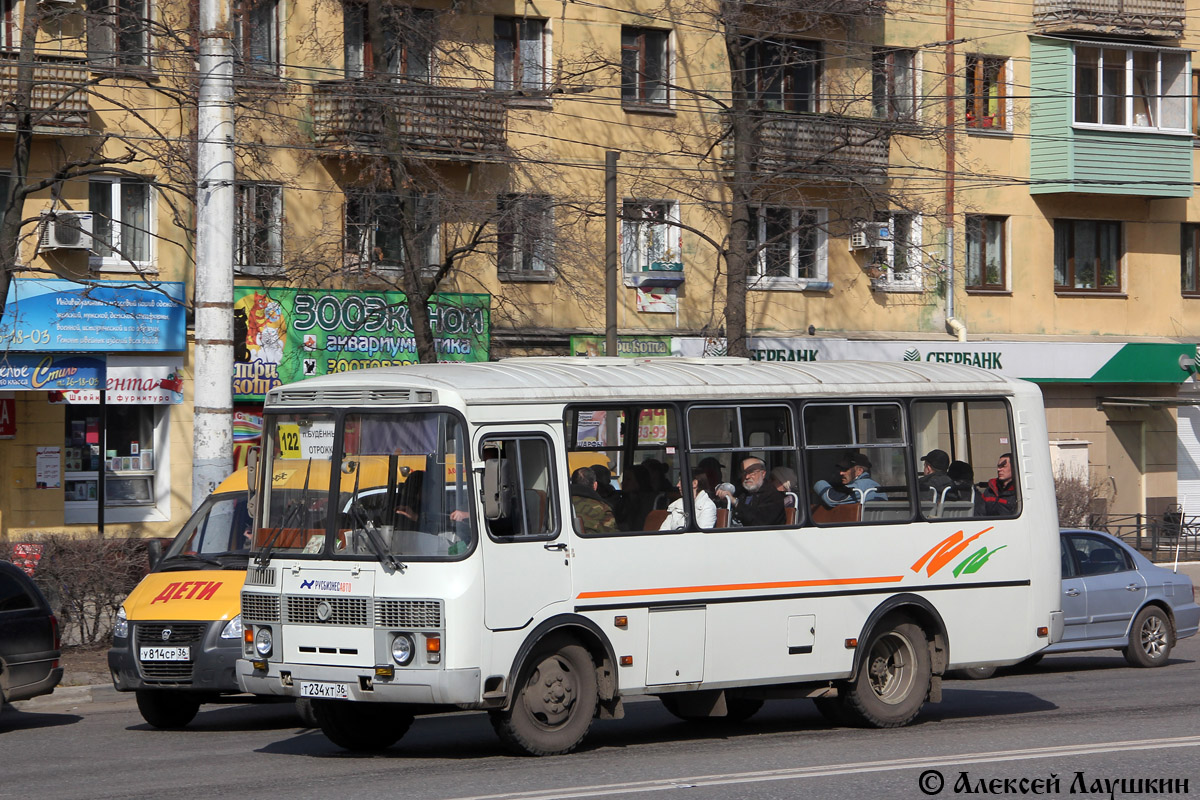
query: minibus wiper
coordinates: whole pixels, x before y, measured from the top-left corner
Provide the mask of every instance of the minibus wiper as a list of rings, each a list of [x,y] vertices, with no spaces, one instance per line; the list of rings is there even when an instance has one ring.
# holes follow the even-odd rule
[[[402,574],[407,566],[398,561],[383,542],[382,538],[363,508],[359,498],[359,485],[362,469],[360,461],[356,468],[354,485],[350,503],[353,527],[357,527],[357,522],[361,520],[362,528],[369,542],[386,571],[391,574],[399,570]]]
[[[277,538],[298,516],[298,512],[306,506],[308,502],[309,479],[311,474],[312,459],[309,458],[300,499],[289,506],[286,513],[278,526],[274,528],[266,541],[255,557],[255,563],[260,567],[264,567],[268,564],[271,551]]]
[[[198,562],[218,567],[223,567],[223,563],[215,558],[208,557],[198,554],[192,554],[182,553],[169,556],[164,558],[161,563],[167,563],[175,561],[179,561]]]

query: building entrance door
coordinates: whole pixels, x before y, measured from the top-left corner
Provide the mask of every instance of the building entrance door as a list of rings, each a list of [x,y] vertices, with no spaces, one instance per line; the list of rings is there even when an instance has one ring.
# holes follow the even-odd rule
[[[1146,512],[1144,482],[1145,460],[1144,423],[1140,421],[1108,421],[1107,454],[1109,475],[1112,479],[1115,493],[1110,507],[1112,512],[1119,515],[1141,513]]]

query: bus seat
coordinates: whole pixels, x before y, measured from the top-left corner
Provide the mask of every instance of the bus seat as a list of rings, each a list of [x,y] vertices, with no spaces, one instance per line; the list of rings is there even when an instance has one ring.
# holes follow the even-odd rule
[[[654,531],[659,530],[664,521],[668,518],[669,512],[665,509],[656,509],[649,511],[643,524],[643,530],[650,531]]]
[[[811,517],[814,522],[820,524],[839,524],[854,523],[860,521],[862,506],[856,503],[849,503],[829,507],[818,503],[811,506]]]
[[[906,500],[867,500],[862,507],[862,521],[892,521],[909,520],[911,516],[911,504]]]
[[[794,526],[796,523],[798,515],[798,509],[794,507],[785,507],[785,525],[790,526]]]
[[[547,498],[545,491],[538,489],[525,489],[525,501],[527,512],[530,516],[531,527],[529,532],[536,534],[547,532],[546,520]]]
[[[719,529],[729,527],[729,523],[730,513],[728,508],[717,507],[715,527]]]
[[[943,504],[940,517],[944,518],[967,518],[974,515],[974,502],[969,500],[964,501],[947,501]]]

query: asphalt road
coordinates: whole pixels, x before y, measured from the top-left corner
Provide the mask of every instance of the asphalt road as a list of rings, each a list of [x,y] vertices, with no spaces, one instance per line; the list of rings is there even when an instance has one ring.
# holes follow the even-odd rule
[[[1039,666],[978,682],[946,682],[943,703],[928,706],[916,725],[891,732],[830,728],[807,701],[775,701],[745,724],[730,726],[694,725],[675,720],[655,701],[629,703],[624,720],[597,722],[581,750],[570,756],[534,759],[506,756],[483,714],[467,713],[420,718],[402,741],[381,756],[357,756],[340,751],[318,731],[303,728],[289,705],[206,706],[185,732],[163,732],[143,724],[130,696],[98,690],[90,700],[78,690],[0,714],[0,798],[321,798],[387,798],[523,800],[606,797],[754,798],[920,798],[931,796],[1183,797],[1200,794],[1200,645],[1199,637],[1180,642],[1168,667],[1149,670],[1130,669],[1117,652],[1048,657]],[[1179,782],[1133,785],[1138,778]]]

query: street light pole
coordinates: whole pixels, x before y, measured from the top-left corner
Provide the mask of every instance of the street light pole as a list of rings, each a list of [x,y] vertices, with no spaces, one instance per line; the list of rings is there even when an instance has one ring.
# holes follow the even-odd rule
[[[195,337],[192,506],[194,510],[232,470],[233,276],[235,209],[234,121],[233,116],[233,31],[230,0],[200,0],[199,13],[200,35],[197,132],[198,136],[195,269]]]

